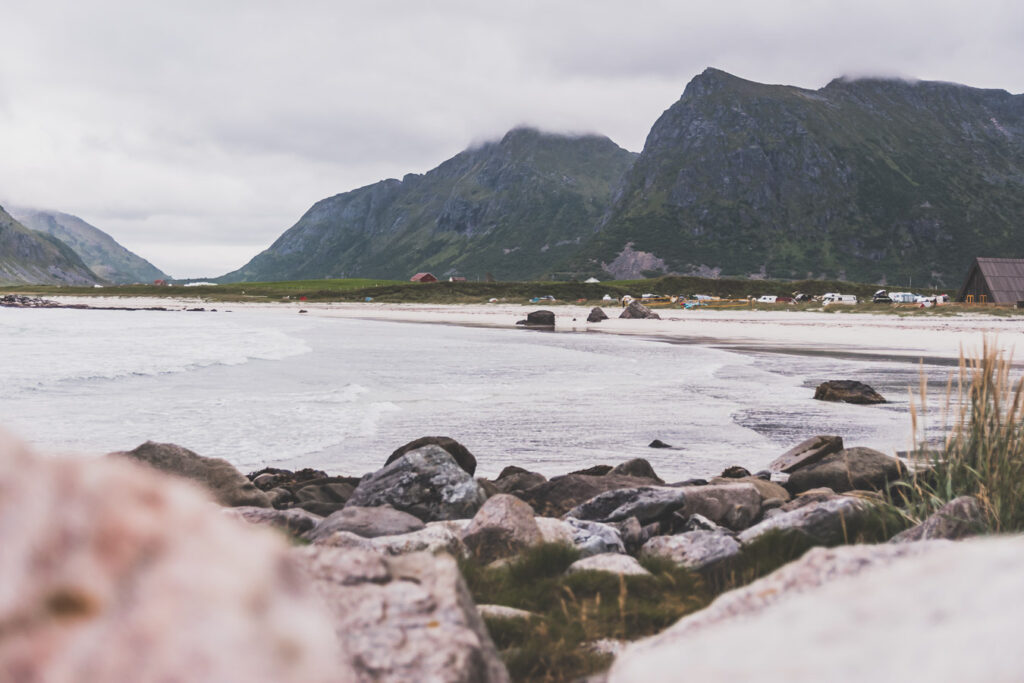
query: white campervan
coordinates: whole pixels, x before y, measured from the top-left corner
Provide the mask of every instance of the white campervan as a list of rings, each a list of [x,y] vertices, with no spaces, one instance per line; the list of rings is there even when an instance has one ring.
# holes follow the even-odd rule
[[[822,305],[830,305],[837,304],[852,305],[858,303],[858,298],[854,295],[849,295],[832,292],[834,293],[827,293],[822,296]]]

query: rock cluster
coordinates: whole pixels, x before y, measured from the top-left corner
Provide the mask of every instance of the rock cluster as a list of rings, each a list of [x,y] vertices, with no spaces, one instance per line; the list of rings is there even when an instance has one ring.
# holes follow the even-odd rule
[[[7,294],[0,297],[0,306],[4,307],[27,308],[53,308],[62,306],[59,303],[37,297],[30,297],[21,295]]]

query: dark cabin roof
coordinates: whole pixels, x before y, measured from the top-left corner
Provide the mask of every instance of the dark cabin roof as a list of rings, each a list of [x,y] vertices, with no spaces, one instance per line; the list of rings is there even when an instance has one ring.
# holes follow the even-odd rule
[[[968,274],[957,298],[961,301],[965,292],[977,268],[980,272],[992,295],[993,302],[1001,304],[1011,304],[1024,300],[1024,259],[977,257]]]

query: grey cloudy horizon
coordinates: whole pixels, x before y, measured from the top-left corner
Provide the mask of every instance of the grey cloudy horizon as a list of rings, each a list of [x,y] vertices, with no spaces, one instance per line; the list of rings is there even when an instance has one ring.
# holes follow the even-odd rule
[[[710,66],[753,81],[820,88],[835,77],[883,76],[956,82],[978,87],[1024,92],[1024,6],[1000,0],[979,0],[975,3],[790,0],[782,2],[556,1],[523,0],[514,4],[466,0],[357,2],[241,0],[182,0],[173,4],[122,0],[7,0],[0,15],[0,203],[62,211],[83,218],[175,277],[217,276],[240,267],[285,231],[317,200],[388,178],[425,172],[464,149],[524,124],[552,132],[602,134],[629,150],[639,151],[652,124],[681,94],[687,82]]]

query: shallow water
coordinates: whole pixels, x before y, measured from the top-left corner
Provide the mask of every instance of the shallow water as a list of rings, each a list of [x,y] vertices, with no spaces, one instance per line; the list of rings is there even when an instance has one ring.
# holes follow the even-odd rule
[[[98,453],[131,448],[146,440],[177,442],[204,455],[226,458],[245,471],[265,466],[311,466],[338,473],[359,474],[378,468],[395,447],[424,434],[446,434],[464,443],[477,456],[481,475],[494,475],[511,463],[551,475],[596,464],[645,456],[668,481],[714,474],[732,463],[759,470],[780,452],[809,435],[840,433],[849,445],[866,445],[892,453],[910,444],[907,386],[918,386],[918,365],[892,360],[858,360],[725,349],[592,333],[552,333],[307,317],[288,312],[87,311],[60,309],[0,309],[0,423],[46,450]],[[832,377],[865,380],[893,401],[883,406],[855,406],[812,401],[814,385]],[[926,364],[924,370],[933,388],[943,387],[950,368]],[[646,447],[655,437],[676,447],[669,451]]]

